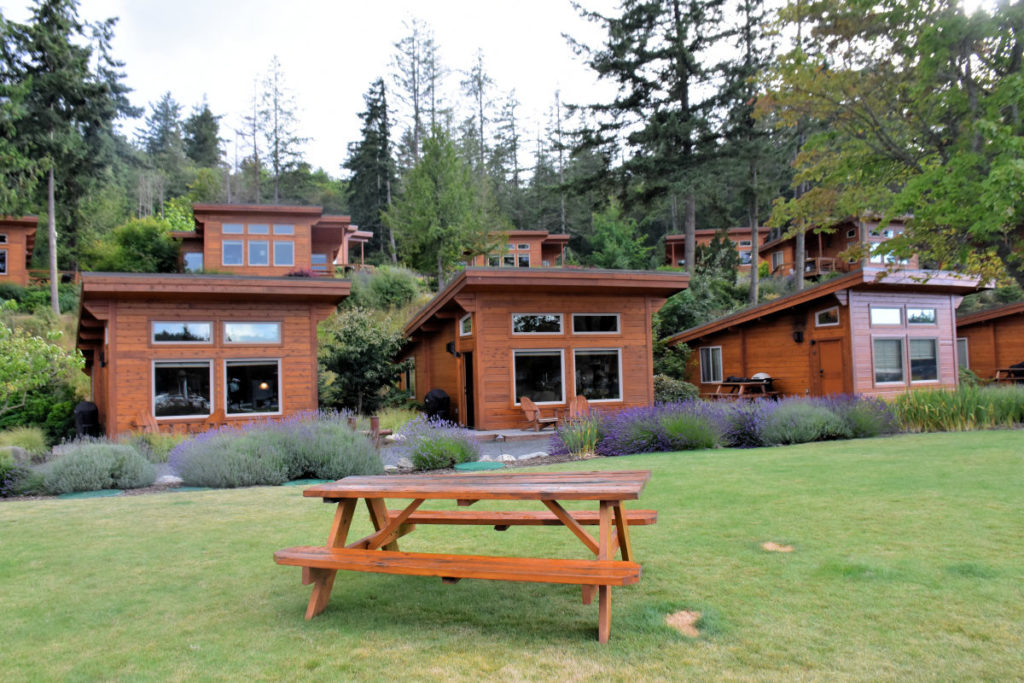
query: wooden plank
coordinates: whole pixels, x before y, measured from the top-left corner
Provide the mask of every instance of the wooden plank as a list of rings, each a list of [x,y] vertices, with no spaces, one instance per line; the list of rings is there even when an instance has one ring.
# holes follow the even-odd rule
[[[423,499],[415,499],[404,509],[395,516],[385,513],[388,517],[388,521],[385,527],[379,531],[367,541],[366,548],[372,550],[391,543],[397,538],[400,528],[412,513],[424,502]]]
[[[621,551],[622,560],[633,560],[633,553],[628,529],[629,519],[629,513],[626,512],[621,502],[613,505],[616,530],[616,543]]]
[[[590,550],[596,554],[599,552],[598,542],[577,523],[570,513],[563,508],[557,501],[547,500],[543,500],[544,503],[560,521],[582,541]]]
[[[435,510],[418,510],[405,521],[412,524],[479,525],[490,525],[507,527],[511,525],[540,526],[559,526],[564,523],[548,510],[540,511]],[[630,525],[649,525],[657,522],[657,510],[629,510],[624,512],[625,522]],[[597,510],[569,510],[568,512],[579,525],[597,525],[599,514]],[[396,516],[399,511],[389,511],[390,518]]]
[[[274,554],[275,562],[282,565],[308,567],[319,569],[361,571],[392,574],[569,584],[630,585],[639,582],[642,567],[637,563],[617,560],[592,560],[461,555],[354,549],[335,549],[323,547],[304,546],[280,550]]]

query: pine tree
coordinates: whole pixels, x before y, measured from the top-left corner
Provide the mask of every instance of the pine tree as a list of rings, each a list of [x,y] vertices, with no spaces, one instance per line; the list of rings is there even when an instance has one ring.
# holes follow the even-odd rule
[[[274,190],[274,204],[280,203],[280,179],[283,174],[296,168],[302,160],[301,147],[308,139],[297,134],[298,120],[294,97],[286,85],[279,58],[275,55],[272,59],[263,81],[261,108],[258,113],[260,131],[263,136],[269,168],[272,174]]]
[[[183,123],[185,153],[197,166],[205,168],[214,168],[220,164],[221,156],[221,140],[219,136],[219,122],[222,117],[214,115],[210,109],[204,97],[203,102],[195,107],[192,113]]]

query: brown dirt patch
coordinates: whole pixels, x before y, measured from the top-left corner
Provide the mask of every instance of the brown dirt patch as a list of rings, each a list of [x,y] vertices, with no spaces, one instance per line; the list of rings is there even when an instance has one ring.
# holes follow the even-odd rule
[[[794,546],[790,545],[782,545],[769,541],[761,544],[762,549],[769,552],[774,552],[789,553],[795,550]]]
[[[700,633],[696,626],[701,616],[701,612],[688,610],[682,610],[666,616],[666,624],[675,629],[685,636],[692,638],[700,637]]]

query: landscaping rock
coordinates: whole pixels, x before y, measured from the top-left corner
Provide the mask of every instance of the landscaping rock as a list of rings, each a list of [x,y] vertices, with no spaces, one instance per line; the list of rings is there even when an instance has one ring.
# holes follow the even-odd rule
[[[540,457],[545,457],[549,455],[549,454],[543,451],[534,452],[521,455],[517,458],[520,460],[525,460]]]
[[[501,462],[513,462],[517,459],[513,455],[505,453],[499,456]]]
[[[183,483],[183,479],[173,474],[165,474],[158,477],[154,482],[154,486],[179,486]]]

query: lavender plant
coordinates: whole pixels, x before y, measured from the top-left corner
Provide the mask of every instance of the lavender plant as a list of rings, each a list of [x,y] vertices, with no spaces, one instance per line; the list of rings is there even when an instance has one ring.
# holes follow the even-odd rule
[[[417,469],[426,470],[448,468],[460,463],[479,460],[479,445],[472,431],[443,420],[431,419],[419,417],[406,424],[401,431],[395,449],[399,456],[408,458]]]
[[[43,476],[43,489],[53,495],[70,492],[111,489],[140,488],[152,484],[155,479],[155,468],[143,456],[130,446],[93,438],[87,441],[73,442],[65,446],[61,455],[47,464]]]

